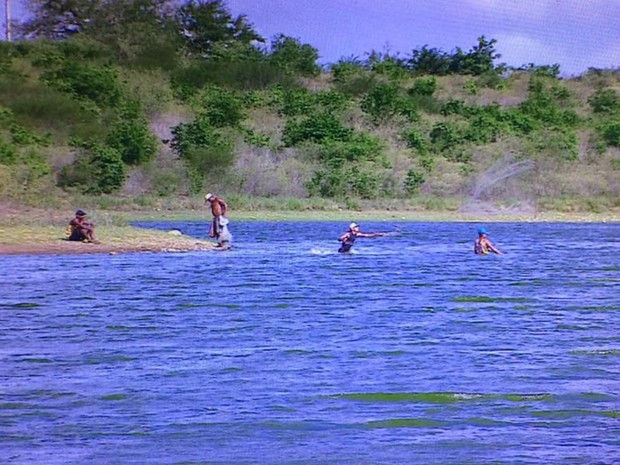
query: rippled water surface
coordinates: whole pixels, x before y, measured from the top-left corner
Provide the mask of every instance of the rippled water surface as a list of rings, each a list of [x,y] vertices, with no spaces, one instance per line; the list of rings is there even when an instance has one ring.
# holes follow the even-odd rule
[[[398,229],[392,237],[358,240],[351,255],[335,254],[345,223],[231,223],[236,249],[229,252],[155,253],[77,256],[3,256],[0,286],[0,464],[481,464],[620,464],[620,224],[487,224],[492,239],[507,255],[477,257],[471,251],[477,225],[428,223],[363,224],[363,231]],[[206,238],[208,223],[145,224],[160,229],[178,228],[195,237]]]

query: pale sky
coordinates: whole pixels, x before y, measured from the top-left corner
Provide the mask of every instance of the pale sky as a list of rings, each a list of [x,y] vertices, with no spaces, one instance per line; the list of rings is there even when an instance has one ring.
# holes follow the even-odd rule
[[[515,66],[531,63],[538,65],[560,64],[563,76],[579,75],[589,68],[620,68],[620,0],[224,0],[232,15],[245,14],[259,34],[268,39],[280,33],[296,38],[319,49],[321,64],[334,63],[343,57],[365,58],[367,53],[373,50],[406,56],[425,45],[451,54],[457,46],[468,52],[482,35],[497,40],[496,49],[502,56],[499,61]],[[21,13],[24,0],[11,0],[14,18]],[[4,28],[4,0],[0,5],[1,22]]]
[[[531,63],[538,65],[560,64],[562,76],[580,75],[589,68],[620,68],[620,0],[227,0],[226,4],[233,15],[244,14],[259,34],[268,39],[279,33],[296,38],[317,48],[321,64],[337,62],[340,58],[355,56],[363,59],[372,50],[395,53],[405,56],[425,45],[450,53],[457,47],[469,52],[481,35],[497,40],[496,49],[502,56],[499,61],[515,66]]]

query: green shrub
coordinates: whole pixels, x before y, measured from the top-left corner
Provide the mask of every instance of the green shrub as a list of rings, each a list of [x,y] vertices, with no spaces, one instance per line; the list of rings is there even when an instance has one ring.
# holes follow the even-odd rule
[[[436,78],[431,76],[427,78],[419,78],[415,80],[412,87],[408,91],[409,95],[422,96],[432,96],[437,89],[437,83]]]
[[[420,188],[425,182],[425,178],[424,174],[417,171],[411,168],[407,173],[407,175],[404,184],[405,190],[410,194],[415,194],[419,192]]]
[[[444,151],[462,144],[463,138],[458,128],[453,123],[447,122],[439,122],[433,126],[430,132],[431,143],[440,151]]]
[[[479,91],[479,87],[478,82],[474,79],[469,79],[464,83],[463,88],[466,93],[470,95],[478,95]]]
[[[140,112],[139,105],[135,104],[128,104],[118,111],[116,120],[113,122],[107,137],[107,144],[119,152],[123,161],[130,165],[138,165],[151,160],[155,156],[157,147],[157,141],[154,135],[150,130],[148,122],[144,116]]]
[[[417,110],[413,101],[400,97],[398,88],[392,84],[378,84],[364,97],[360,103],[361,109],[370,116],[373,122],[377,124],[382,122],[398,114],[406,116],[411,121],[415,121],[418,119]]]
[[[314,112],[316,104],[314,96],[307,90],[302,88],[296,89],[289,89],[282,92],[281,106],[278,110],[281,115],[292,116],[303,115],[307,115]]]
[[[226,127],[237,127],[241,121],[245,118],[242,101],[234,92],[214,86],[210,86],[204,92],[200,101],[201,111],[201,115],[207,119],[212,126],[217,128]]]
[[[223,141],[220,143],[209,146],[195,146],[191,147],[185,158],[198,175],[204,175],[211,172],[221,170],[230,166],[234,160],[234,154],[231,145]]]
[[[329,140],[338,141],[349,141],[353,135],[353,130],[344,126],[336,117],[328,113],[321,113],[304,118],[300,121],[288,120],[283,131],[282,140],[285,146],[294,146],[304,142],[311,142],[322,143]]]
[[[45,146],[49,144],[49,136],[39,136],[34,133],[21,125],[14,123],[10,125],[10,129],[12,143],[22,146],[31,146],[29,145]]]
[[[341,111],[346,109],[349,105],[351,101],[345,94],[336,90],[328,90],[324,91],[321,91],[314,94],[314,98],[317,104],[319,104],[327,113]]]
[[[376,160],[382,154],[383,148],[383,142],[378,138],[362,132],[363,133],[354,133],[348,141],[344,141],[330,140],[321,146],[319,153],[320,159],[325,162],[332,160],[344,160],[352,162],[370,160]]]
[[[420,131],[415,128],[411,128],[402,135],[405,141],[408,148],[415,149],[422,153],[426,151],[428,147],[428,142],[424,135]]]
[[[460,100],[451,99],[449,100],[441,106],[440,112],[443,116],[456,115],[468,115],[470,111],[464,101]]]
[[[588,101],[594,113],[601,113],[612,114],[618,112],[620,109],[620,98],[615,90],[610,88],[598,89],[588,100]]]
[[[600,131],[603,138],[605,142],[609,145],[616,147],[620,147],[620,121],[613,121],[605,124],[601,126]]]
[[[116,70],[108,66],[96,66],[72,61],[64,63],[59,69],[50,69],[43,72],[41,76],[42,81],[54,88],[66,93],[73,95],[76,99],[86,99],[96,104],[99,108],[114,107],[120,103],[122,98],[122,93]]]
[[[27,187],[47,175],[52,171],[48,161],[43,154],[31,146],[19,156],[16,165],[18,167],[17,171],[17,180],[22,186]]]
[[[182,123],[172,129],[173,138],[171,142],[171,147],[177,154],[183,158],[188,157],[191,150],[195,147],[212,147],[224,144],[224,140],[211,124],[211,121],[205,115],[200,115],[189,123]]]
[[[250,128],[243,127],[241,130],[244,136],[244,140],[247,144],[252,145],[258,147],[271,147],[274,145],[271,140],[269,136],[256,131]]]
[[[59,174],[57,183],[61,187],[83,193],[92,194],[112,193],[122,187],[126,177],[125,170],[120,153],[113,148],[104,146],[98,143],[85,143],[80,148],[75,162],[64,167]]]
[[[375,198],[378,196],[379,180],[377,173],[373,171],[361,170],[357,167],[351,167],[346,173],[346,181],[350,187],[351,192],[363,198],[368,199]]]
[[[11,165],[16,163],[18,156],[18,152],[16,146],[6,141],[0,137],[0,164],[5,165]]]
[[[576,113],[570,109],[563,109],[559,107],[558,102],[566,99],[567,95],[558,88],[546,89],[544,82],[539,79],[533,79],[528,86],[529,94],[527,99],[518,106],[524,114],[528,115],[549,127],[554,127],[559,128],[575,126],[578,120]]]
[[[274,64],[264,61],[247,60],[243,61],[238,60],[234,61],[220,61],[216,62],[208,61],[193,62],[188,66],[176,69],[171,76],[171,82],[177,96],[186,99],[190,97],[207,85],[214,85],[226,88],[245,90],[257,90],[268,89],[277,85],[285,85],[291,82],[292,78]]]

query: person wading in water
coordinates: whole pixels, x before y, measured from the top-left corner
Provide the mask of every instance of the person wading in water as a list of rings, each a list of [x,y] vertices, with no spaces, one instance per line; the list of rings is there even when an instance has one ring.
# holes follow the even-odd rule
[[[212,223],[210,227],[209,236],[213,238],[218,238],[221,227],[220,222],[227,214],[228,210],[228,206],[226,202],[222,199],[217,197],[212,193],[208,193],[205,197],[205,201],[210,203],[210,206],[213,217]]]
[[[478,237],[475,242],[474,247],[474,253],[484,255],[489,253],[502,254],[502,252],[494,246],[488,238],[487,235],[488,234],[485,228],[480,228],[478,231]]]
[[[386,233],[379,232],[371,233],[365,233],[361,232],[359,224],[354,223],[349,224],[349,230],[340,236],[338,239],[341,243],[341,245],[337,252],[342,253],[346,253],[350,252],[351,248],[353,247],[354,243],[357,238],[371,238],[382,237],[386,235]]]

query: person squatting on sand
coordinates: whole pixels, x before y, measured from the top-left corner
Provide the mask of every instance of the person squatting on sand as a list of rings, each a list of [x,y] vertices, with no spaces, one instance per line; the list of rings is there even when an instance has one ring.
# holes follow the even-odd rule
[[[92,223],[86,220],[87,213],[80,209],[76,211],[75,218],[72,219],[69,224],[69,234],[68,241],[79,241],[93,243],[99,243],[94,236],[95,225]]]

